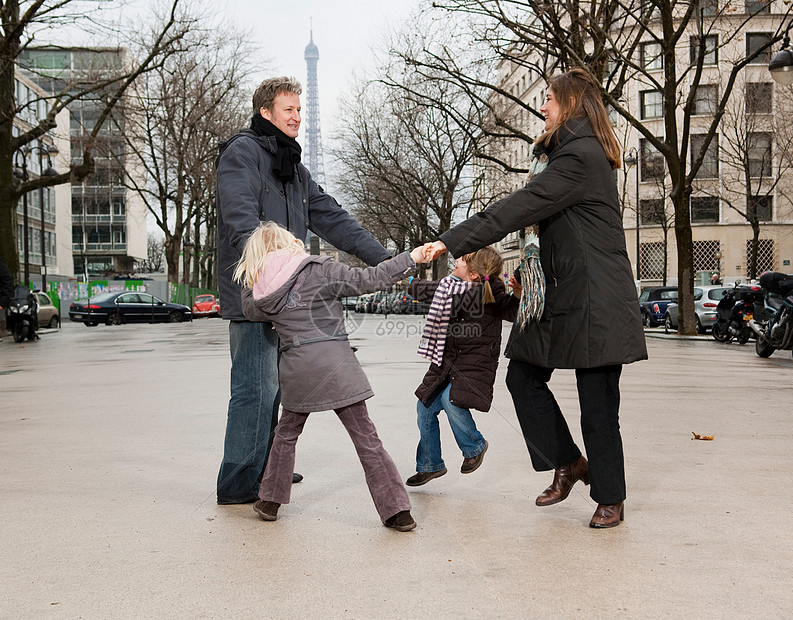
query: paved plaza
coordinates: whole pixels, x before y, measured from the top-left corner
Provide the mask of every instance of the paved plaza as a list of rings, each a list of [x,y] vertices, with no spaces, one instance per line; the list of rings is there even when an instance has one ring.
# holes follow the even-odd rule
[[[499,369],[493,409],[476,420],[491,445],[481,469],[470,475],[459,474],[461,458],[444,419],[442,425],[447,475],[409,492],[418,529],[401,534],[380,525],[350,440],[332,412],[312,415],[298,444],[296,469],[305,476],[274,523],[261,522],[249,505],[219,507],[215,502],[215,479],[222,452],[229,370],[227,323],[215,318],[181,324],[84,327],[73,323],[20,346],[6,336],[0,344],[0,527],[0,618],[430,618],[434,620],[470,618],[789,618],[793,612],[793,506],[788,485],[793,478],[793,358],[783,351],[764,361],[755,355],[753,345],[719,344],[709,338],[665,338],[661,329],[647,335],[650,360],[625,367],[622,382],[622,426],[629,486],[623,525],[599,532],[587,526],[595,506],[580,482],[566,502],[542,509],[533,500],[550,481],[550,474],[533,472],[504,382],[506,359]],[[415,353],[422,317],[353,316],[358,325],[351,337],[377,396],[369,401],[370,413],[404,479],[415,472],[415,389],[427,366]],[[558,370],[551,382],[576,438],[580,436],[573,372]],[[692,433],[716,436],[713,441],[692,441]]]

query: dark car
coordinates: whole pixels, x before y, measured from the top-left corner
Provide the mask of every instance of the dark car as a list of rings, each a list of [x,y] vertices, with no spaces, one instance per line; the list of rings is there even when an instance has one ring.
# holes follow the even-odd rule
[[[393,312],[399,314],[426,314],[429,310],[429,304],[422,302],[420,302],[407,293],[402,293],[397,299],[395,303]]]
[[[678,291],[677,287],[666,286],[668,287],[659,287],[643,290],[639,297],[639,303],[643,321],[645,327],[655,327],[664,323],[667,306],[673,302],[677,303]]]
[[[147,293],[141,292],[124,291],[112,293],[102,293],[95,296],[86,301],[78,301],[71,304],[69,311],[69,317],[71,321],[82,322],[87,326],[95,326],[102,322],[108,325],[116,325],[127,323],[179,322],[192,320],[192,315],[189,307],[183,305],[163,301]]]

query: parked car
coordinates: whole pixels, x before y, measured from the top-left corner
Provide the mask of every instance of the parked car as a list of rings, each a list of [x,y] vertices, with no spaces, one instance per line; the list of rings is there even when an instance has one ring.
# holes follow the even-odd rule
[[[694,306],[696,318],[697,329],[697,333],[703,334],[712,327],[717,318],[717,314],[716,310],[718,303],[724,295],[731,288],[722,286],[705,285],[707,286],[698,286],[694,288]],[[665,326],[669,330],[678,330],[679,305],[674,302],[667,305],[664,321]]]
[[[373,294],[365,294],[359,296],[356,304],[355,311],[360,313],[364,313],[367,311],[366,308],[369,301]]]
[[[375,293],[367,299],[367,302],[365,312],[370,313],[375,313],[380,302],[387,293],[380,291]]]
[[[59,310],[55,307],[47,294],[41,291],[36,291],[35,294],[38,304],[38,311],[37,315],[39,328],[58,328],[60,324]]]
[[[192,320],[191,310],[187,306],[163,301],[152,295],[142,292],[122,291],[124,292],[102,293],[95,296],[86,301],[77,301],[71,304],[69,311],[70,320],[83,323],[87,326],[95,326],[102,322],[108,325],[118,325],[123,323],[146,322],[179,322]]]
[[[429,308],[429,304],[417,300],[405,292],[398,295],[393,307],[393,312],[397,314],[427,314]]]
[[[194,317],[213,316],[221,316],[221,313],[219,303],[215,296],[211,294],[202,294],[204,295],[199,295],[194,298],[192,308],[192,314]]]
[[[677,287],[666,286],[653,288],[642,291],[639,297],[640,310],[642,315],[643,322],[645,327],[654,327],[664,323],[666,310],[668,303],[677,302]]]
[[[340,299],[344,310],[348,310],[356,311],[359,299],[357,296],[351,296]]]

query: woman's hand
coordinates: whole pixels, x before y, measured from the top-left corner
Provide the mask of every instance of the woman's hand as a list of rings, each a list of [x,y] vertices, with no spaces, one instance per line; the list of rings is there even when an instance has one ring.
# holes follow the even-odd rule
[[[429,245],[430,260],[434,260],[443,254],[447,252],[447,248],[442,241],[439,240],[431,243],[425,244],[425,247]]]

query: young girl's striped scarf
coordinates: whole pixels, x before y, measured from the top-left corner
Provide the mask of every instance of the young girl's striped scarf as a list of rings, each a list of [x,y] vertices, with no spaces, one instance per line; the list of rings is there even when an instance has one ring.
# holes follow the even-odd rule
[[[427,359],[439,366],[442,364],[453,297],[463,293],[472,287],[474,283],[459,280],[451,276],[447,276],[440,281],[432,300],[418,350],[418,355]]]

